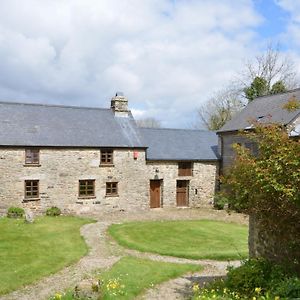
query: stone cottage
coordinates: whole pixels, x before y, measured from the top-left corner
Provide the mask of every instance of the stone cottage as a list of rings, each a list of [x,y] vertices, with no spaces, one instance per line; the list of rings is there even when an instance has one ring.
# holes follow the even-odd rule
[[[57,206],[65,212],[80,213],[92,211],[131,210],[165,207],[199,207],[211,205],[215,188],[215,181],[218,171],[217,136],[212,132],[194,130],[154,129],[138,128],[128,107],[128,101],[121,93],[111,99],[110,109],[5,102],[0,102],[0,209],[4,211],[11,206],[20,206],[42,212],[52,206]]]
[[[270,95],[257,98],[249,103],[244,109],[229,121],[217,132],[218,136],[218,150],[221,157],[220,168],[221,172],[224,172],[232,164],[234,157],[234,152],[232,145],[236,143],[243,145],[255,154],[257,152],[257,148],[253,141],[248,140],[243,136],[240,135],[239,131],[244,130],[252,130],[254,122],[269,123],[276,123],[285,126],[290,133],[291,138],[299,138],[300,134],[300,109],[289,110],[288,107],[289,103],[293,104],[293,101],[299,101],[300,97],[300,88],[288,92],[274,95]]]

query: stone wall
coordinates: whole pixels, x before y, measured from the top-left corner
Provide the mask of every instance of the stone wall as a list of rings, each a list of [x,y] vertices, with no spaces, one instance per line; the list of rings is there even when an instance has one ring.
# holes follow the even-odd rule
[[[145,173],[146,167],[144,150],[138,150],[138,158],[135,160],[133,156],[133,150],[114,150],[114,167],[100,167],[100,149],[40,149],[40,166],[24,166],[24,149],[0,149],[0,200],[1,206],[9,207],[14,205],[35,208],[43,211],[48,207],[57,206],[66,211],[81,212],[92,209],[110,210],[115,209],[122,209],[126,210],[132,207],[146,208],[148,205],[148,183],[145,179]],[[39,180],[40,201],[32,201],[24,203],[24,180],[31,180]],[[95,179],[95,198],[87,199],[78,199],[79,181],[82,179]],[[119,197],[105,197],[106,183],[110,181],[118,181]]]
[[[157,174],[163,181],[163,205],[167,207],[176,206],[176,179],[183,179],[190,180],[189,195],[189,206],[198,207],[211,203],[215,187],[215,180],[217,169],[217,163],[194,162],[193,177],[178,177],[178,164],[174,162],[145,162],[145,150],[119,149],[114,149],[114,167],[108,167],[100,166],[100,149],[60,149],[44,148],[40,149],[40,166],[24,166],[25,152],[24,148],[0,148],[0,210],[6,209],[11,206],[18,206],[29,207],[41,212],[52,206],[57,206],[66,212],[81,213],[100,210],[110,211],[115,210],[148,209],[150,201],[150,179],[154,179]],[[24,202],[24,180],[39,180],[40,200]],[[83,199],[78,198],[79,183],[80,179],[95,179],[95,198]],[[105,196],[106,185],[109,181],[118,183],[118,197],[109,197]],[[138,151],[138,157],[134,160],[134,151]],[[159,173],[155,172],[158,168]]]
[[[297,205],[293,208],[298,212],[290,216],[290,220],[287,220],[287,216],[280,216],[272,221],[278,225],[277,219],[280,218],[287,221],[280,222],[280,226],[265,226],[265,222],[263,223],[263,219],[258,219],[258,217],[253,214],[249,216],[249,237],[248,241],[249,247],[249,255],[251,258],[256,257],[263,257],[278,264],[282,264],[283,266],[287,266],[289,270],[294,270],[300,277],[300,238],[299,233],[300,225],[299,218],[300,214]]]
[[[190,207],[200,207],[212,205],[216,184],[216,177],[218,170],[216,162],[193,162],[193,176],[178,176],[178,162],[172,162],[158,161],[156,162],[147,162],[148,172],[148,180],[155,179],[161,179],[163,183],[162,190],[162,207],[172,207],[176,206],[176,186],[177,180],[189,180],[189,193],[188,198]]]

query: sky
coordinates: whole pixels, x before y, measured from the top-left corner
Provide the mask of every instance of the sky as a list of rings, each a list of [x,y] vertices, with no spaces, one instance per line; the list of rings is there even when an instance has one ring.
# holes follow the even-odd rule
[[[83,106],[109,108],[111,99],[117,91],[122,91],[129,101],[129,106],[136,118],[154,117],[159,120],[164,127],[181,128],[191,128],[197,120],[197,110],[201,104],[206,103],[215,92],[225,87],[242,69],[245,61],[264,51],[270,42],[279,43],[281,53],[291,56],[300,74],[300,0],[126,0],[0,0],[0,101],[8,101]]]

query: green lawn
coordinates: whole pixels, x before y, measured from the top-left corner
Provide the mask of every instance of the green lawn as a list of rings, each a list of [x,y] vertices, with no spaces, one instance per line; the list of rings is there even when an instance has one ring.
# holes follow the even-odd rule
[[[132,299],[147,289],[152,287],[155,285],[172,278],[175,278],[185,273],[203,270],[201,266],[186,264],[179,264],[160,262],[130,257],[124,257],[109,270],[101,275],[100,279],[103,279],[107,287],[108,282],[113,282],[113,279],[118,279],[121,285],[124,285],[124,294],[114,296],[111,288],[109,293],[105,288],[104,299]]]
[[[112,268],[105,272],[99,275],[100,280],[103,280],[102,296],[104,300],[115,299],[129,300],[134,298],[142,293],[147,289],[151,288],[155,285],[172,278],[175,278],[185,273],[203,270],[201,266],[189,264],[180,264],[160,262],[136,258],[128,256],[123,258],[115,264],[114,264]],[[69,292],[60,299],[62,300],[76,299],[72,296],[73,292]],[[52,299],[56,299],[54,296]]]
[[[217,221],[205,220],[196,220],[194,221],[175,221],[135,222],[120,224],[114,224],[109,227],[109,233],[117,240],[119,244],[126,247],[144,252],[149,252],[172,256],[195,259],[207,259],[224,260],[243,259],[247,257],[248,253],[248,246],[247,242],[248,230],[248,226]]]
[[[73,217],[45,217],[37,218],[33,224],[25,223],[23,219],[16,219],[0,218],[0,295],[19,288],[51,273],[55,273],[60,269],[75,262],[81,257],[87,253],[87,247],[83,239],[80,235],[79,229],[83,225],[92,222],[92,220]]]

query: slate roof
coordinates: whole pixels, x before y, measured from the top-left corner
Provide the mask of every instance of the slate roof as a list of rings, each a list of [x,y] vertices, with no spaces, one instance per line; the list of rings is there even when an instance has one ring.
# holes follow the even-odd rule
[[[300,109],[290,112],[283,108],[284,104],[287,103],[290,98],[294,96],[299,100],[300,98],[300,88],[293,90],[284,93],[273,95],[259,97],[254,100],[247,105],[241,112],[236,115],[221,128],[218,132],[234,131],[251,127],[251,120],[256,120],[263,123],[279,123],[285,125],[290,123],[298,116],[300,116]]]
[[[0,102],[0,145],[5,146],[45,146],[68,147],[145,147],[139,131],[131,114],[129,118],[119,117],[115,117],[111,109],[107,109],[75,107],[35,104],[30,104],[6,102]]]
[[[196,130],[172,129],[162,129],[140,128],[145,141],[148,146],[147,155],[147,160],[158,160],[181,161],[187,160],[198,161],[202,160],[207,161],[214,161],[218,160],[217,151],[217,137],[215,133],[216,132]]]

